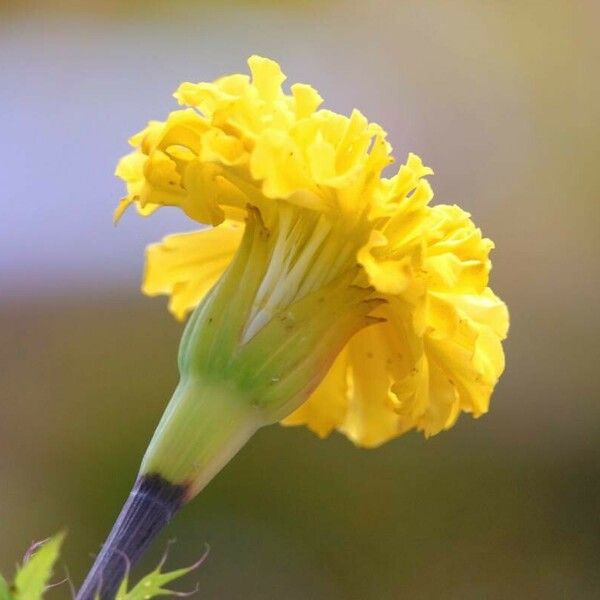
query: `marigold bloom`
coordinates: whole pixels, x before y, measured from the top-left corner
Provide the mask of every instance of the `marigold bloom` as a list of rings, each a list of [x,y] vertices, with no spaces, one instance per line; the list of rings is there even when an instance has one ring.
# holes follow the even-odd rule
[[[334,354],[321,350],[320,361],[329,368],[315,389],[303,389],[305,396],[292,413],[280,415],[286,425],[304,424],[323,437],[336,428],[360,446],[375,446],[414,427],[429,436],[452,426],[462,411],[477,417],[487,411],[492,391],[505,365],[501,344],[509,326],[506,307],[488,287],[492,242],[483,237],[465,212],[456,206],[429,206],[433,194],[425,177],[433,173],[413,153],[392,178],[381,177],[382,169],[393,161],[384,131],[355,110],[349,118],[318,107],[323,99],[310,85],[294,84],[289,95],[282,91],[284,76],[276,62],[255,55],[248,60],[252,76],[230,75],[212,83],[182,84],[174,96],[188,109],[175,111],[163,122],[153,121],[130,141],[136,150],[121,160],[116,173],[126,181],[128,194],[117,207],[116,219],[131,202],[145,215],[162,206],[177,206],[196,221],[214,226],[194,233],[169,236],[148,249],[144,293],[170,295],[170,309],[180,320],[196,307],[229,266],[242,242],[250,209],[255,211],[269,235],[265,273],[256,290],[242,336],[246,343],[298,300],[324,290],[337,295],[326,287],[342,277],[363,319],[345,327],[346,338]],[[333,313],[343,312],[337,299]],[[285,336],[273,342],[286,345]]]
[[[280,421],[287,425],[304,424],[322,437],[337,429],[359,446],[373,447],[414,428],[431,435],[452,426],[462,411],[478,416],[488,410],[489,398],[505,364],[501,344],[509,326],[506,307],[488,287],[492,242],[484,238],[465,212],[455,206],[429,206],[433,194],[426,177],[433,172],[411,153],[393,178],[382,177],[382,170],[393,162],[384,130],[355,111],[348,117],[320,108],[321,96],[308,85],[294,84],[289,95],[282,91],[284,76],[276,62],[253,55],[249,60],[251,75],[231,75],[210,83],[183,83],[174,96],[187,108],[171,113],[164,122],[153,121],[130,140],[135,150],[120,161],[116,173],[127,183],[127,194],[116,209],[115,220],[132,204],[145,216],[164,206],[177,206],[195,221],[212,227],[169,237],[148,248],[143,290],[150,295],[169,294],[171,311],[181,320],[192,310],[182,338],[179,355],[180,381],[146,452],[136,484],[78,596],[78,600],[111,599],[125,571],[123,553],[134,561],[177,510],[198,493],[262,425]]]

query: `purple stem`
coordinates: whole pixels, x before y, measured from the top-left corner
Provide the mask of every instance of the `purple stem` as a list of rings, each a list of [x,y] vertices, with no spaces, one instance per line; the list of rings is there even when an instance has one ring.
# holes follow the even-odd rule
[[[186,486],[172,484],[156,474],[142,475],[136,482],[131,493],[120,514],[107,540],[103,546],[77,595],[75,600],[96,600],[97,595],[102,600],[113,600],[120,584],[127,572],[129,565],[133,565],[141,556],[150,543],[155,538],[185,501]]]

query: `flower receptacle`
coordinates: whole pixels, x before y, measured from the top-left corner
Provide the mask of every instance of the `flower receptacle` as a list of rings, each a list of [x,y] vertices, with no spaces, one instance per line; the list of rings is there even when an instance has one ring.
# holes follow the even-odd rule
[[[204,488],[208,483],[238,451],[259,428],[266,423],[259,409],[235,387],[222,382],[216,383],[191,377],[183,377],[177,387],[154,434],[141,465],[140,474],[157,474],[173,484],[186,486],[185,501],[188,501]]]

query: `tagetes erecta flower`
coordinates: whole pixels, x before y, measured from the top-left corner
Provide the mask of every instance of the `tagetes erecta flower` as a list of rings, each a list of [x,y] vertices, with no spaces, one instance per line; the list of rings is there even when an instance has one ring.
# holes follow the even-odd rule
[[[148,248],[143,290],[149,295],[168,294],[170,311],[179,319],[188,318],[179,351],[180,380],[146,451],[135,486],[76,599],[110,600],[126,573],[125,554],[132,564],[179,508],[193,498],[262,426],[280,421],[286,425],[305,425],[322,437],[337,429],[359,446],[373,447],[414,428],[430,436],[452,426],[462,411],[477,417],[488,410],[490,396],[505,365],[501,343],[509,327],[506,307],[488,287],[492,243],[474,226],[468,214],[456,206],[430,205],[433,194],[426,178],[433,172],[413,153],[390,179],[381,174],[393,161],[384,130],[355,110],[349,117],[319,108],[323,100],[311,86],[295,83],[287,95],[281,88],[285,78],[276,62],[253,55],[249,60],[251,75],[231,75],[210,83],[183,83],[174,95],[185,108],[171,113],[165,121],[153,121],[130,140],[135,150],[120,161],[116,173],[127,183],[127,194],[116,208],[116,221],[131,204],[144,216],[166,206],[177,207],[203,226],[195,232],[169,236]]]
[[[249,226],[248,219],[257,220],[269,235],[265,273],[251,303],[250,313],[241,327],[241,345],[303,298],[326,290],[335,308],[323,317],[345,312],[344,301],[363,318],[346,325],[343,342],[323,349],[324,340],[315,340],[315,348],[306,348],[307,354],[317,353],[323,365],[311,386],[301,389],[302,401],[281,418],[286,425],[305,424],[322,437],[337,429],[361,446],[375,446],[414,428],[430,436],[452,426],[462,411],[477,417],[488,411],[490,395],[505,365],[501,343],[508,330],[507,308],[488,286],[491,243],[458,206],[428,205],[434,195],[426,178],[433,173],[412,153],[391,179],[380,176],[383,168],[393,162],[385,132],[356,110],[348,117],[318,108],[323,100],[310,85],[292,84],[290,95],[281,91],[285,77],[276,62],[253,55],[249,61],[251,75],[231,75],[210,83],[183,83],[174,95],[187,109],[172,112],[164,122],[153,121],[130,141],[136,150],[121,160],[116,173],[126,181],[128,193],[117,208],[116,219],[132,203],[145,215],[162,206],[177,206],[197,222],[213,226],[194,233],[172,235],[149,247],[143,289],[148,295],[169,294],[171,312],[180,320],[196,307],[231,263]],[[343,327],[331,319],[331,328]]]

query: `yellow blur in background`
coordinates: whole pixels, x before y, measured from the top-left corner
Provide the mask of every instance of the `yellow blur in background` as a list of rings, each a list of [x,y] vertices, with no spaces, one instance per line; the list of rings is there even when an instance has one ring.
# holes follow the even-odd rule
[[[167,208],[150,221],[127,214],[117,229],[111,226],[112,211],[123,190],[111,173],[129,135],[177,106],[169,96],[182,80],[199,81],[246,69],[245,60],[252,52],[278,59],[291,80],[313,83],[326,99],[325,107],[346,113],[356,107],[386,128],[399,160],[414,150],[434,169],[435,201],[461,204],[496,244],[492,285],[511,308],[512,327],[506,347],[508,366],[493,398],[491,412],[477,421],[463,417],[454,429],[427,441],[412,433],[373,451],[358,450],[337,434],[322,442],[304,429],[264,428],[192,504],[182,511],[136,572],[145,572],[160,556],[171,536],[170,567],[193,563],[207,541],[213,549],[206,563],[188,581],[201,584],[198,598],[388,600],[400,598],[597,598],[600,594],[600,458],[599,295],[600,289],[600,72],[599,3],[592,1],[438,1],[82,2],[0,2],[0,105],[4,127],[0,160],[0,571],[8,575],[30,542],[67,527],[64,561],[78,585],[131,487],[145,446],[177,380],[176,351],[182,327],[168,315],[164,299],[147,299],[138,292],[145,244],[191,225]],[[48,598],[69,598],[65,587],[52,590]]]

